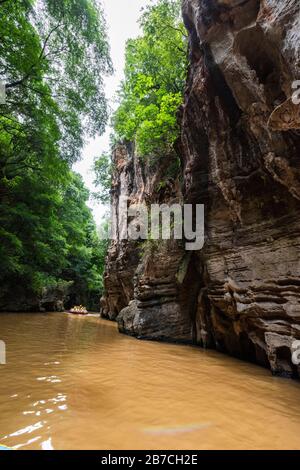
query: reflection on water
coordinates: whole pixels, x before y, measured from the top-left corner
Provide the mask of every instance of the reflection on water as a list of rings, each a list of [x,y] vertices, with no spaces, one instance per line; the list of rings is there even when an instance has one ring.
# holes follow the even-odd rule
[[[20,449],[219,449],[285,448],[299,449],[300,423],[300,384],[272,377],[268,371],[218,354],[190,347],[138,341],[118,334],[115,324],[92,317],[79,317],[62,314],[39,315],[29,314],[14,315],[0,314],[0,339],[6,341],[7,365],[0,365],[0,444]]]

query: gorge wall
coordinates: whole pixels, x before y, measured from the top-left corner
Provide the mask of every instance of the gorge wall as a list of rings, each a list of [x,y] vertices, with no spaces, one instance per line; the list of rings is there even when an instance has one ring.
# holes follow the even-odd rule
[[[183,243],[173,241],[157,243],[121,241],[117,233],[109,251],[105,280],[106,294],[102,300],[102,316],[118,321],[120,331],[141,338],[194,343],[207,348],[212,348],[271,368],[274,374],[299,377],[300,368],[292,363],[293,342],[300,339],[300,120],[299,107],[292,103],[293,81],[300,79],[300,6],[298,0],[183,0],[183,18],[189,34],[190,65],[184,103],[179,112],[181,134],[177,147],[181,163],[181,174],[165,178],[166,184],[158,184],[172,163],[168,157],[160,159],[154,166],[138,158],[133,145],[119,145],[114,152],[113,209],[117,220],[120,196],[128,196],[130,202],[161,203],[181,202],[205,204],[205,246],[200,252],[185,252]]]

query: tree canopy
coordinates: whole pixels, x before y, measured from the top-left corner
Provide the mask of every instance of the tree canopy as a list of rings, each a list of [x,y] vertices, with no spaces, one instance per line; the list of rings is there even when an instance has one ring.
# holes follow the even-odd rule
[[[187,66],[187,43],[186,32],[181,17],[181,0],[159,0],[151,3],[145,8],[140,20],[142,35],[136,39],[129,40],[126,49],[126,55],[125,78],[119,92],[120,105],[113,118],[114,128],[117,140],[135,141],[140,155],[161,155],[172,151],[173,145],[178,136],[177,109],[182,102]]]
[[[102,276],[107,243],[100,240],[91,212],[87,205],[89,195],[80,176],[72,172],[72,165],[80,158],[85,139],[103,133],[109,113],[104,91],[104,79],[112,70],[104,16],[99,0],[0,0],[0,82],[5,84],[6,102],[0,105],[0,243],[1,266],[0,275],[0,309],[5,308],[12,296],[22,297],[40,296],[50,289],[69,287],[72,302],[96,304],[102,285]],[[141,156],[171,154],[178,133],[176,114],[178,106],[182,102],[187,62],[187,41],[180,13],[180,0],[159,0],[150,2],[141,15],[141,36],[127,42],[125,76],[119,92],[119,107],[113,117],[115,139],[135,141]],[[98,198],[106,203],[109,198],[112,168],[108,154],[104,154],[95,162],[95,181],[102,189]]]
[[[80,177],[72,172],[71,165],[80,158],[85,137],[103,133],[108,116],[107,104],[104,93],[103,78],[112,70],[103,14],[98,2],[91,0],[8,0],[0,2],[0,79],[6,86],[6,104],[0,104],[0,240],[1,263],[0,278],[0,308],[5,305],[17,286],[19,290],[28,294],[39,294],[47,288],[66,283],[73,286],[79,297],[93,291],[100,291],[104,254],[90,210],[87,206],[88,193]]]

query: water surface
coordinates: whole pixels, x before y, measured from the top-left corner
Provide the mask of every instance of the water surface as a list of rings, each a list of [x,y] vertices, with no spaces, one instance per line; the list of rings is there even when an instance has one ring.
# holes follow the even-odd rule
[[[300,449],[300,383],[272,377],[268,371],[213,352],[207,352],[191,347],[138,341],[118,334],[115,324],[93,317],[80,317],[63,314],[0,314],[0,339],[7,343],[7,365],[0,365],[0,444],[20,449],[252,449]]]

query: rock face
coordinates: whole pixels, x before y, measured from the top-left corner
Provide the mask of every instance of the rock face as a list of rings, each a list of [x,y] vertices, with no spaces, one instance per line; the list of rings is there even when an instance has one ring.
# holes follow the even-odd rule
[[[120,224],[122,198],[128,198],[128,207],[137,204],[144,204],[148,206],[155,203],[181,203],[182,195],[176,172],[176,158],[174,154],[155,161],[145,161],[137,156],[133,145],[119,145],[113,153],[114,173],[112,193],[112,217],[115,221],[114,240],[111,245],[107,261],[105,279],[106,296],[101,299],[102,307],[102,316],[113,320],[118,319],[119,327],[122,332],[141,338],[188,342],[192,340],[192,321],[190,315],[189,301],[186,297],[185,281],[186,273],[178,281],[181,268],[188,270],[187,257],[181,245],[173,240],[159,242],[122,240]]]
[[[102,316],[111,320],[115,320],[119,313],[133,298],[133,280],[134,274],[139,262],[139,256],[138,249],[135,243],[129,243],[122,241],[119,233],[115,231],[116,240],[111,244],[107,261],[105,279],[106,296],[101,299],[101,306]],[[132,145],[119,145],[113,152],[112,159],[114,166],[114,171],[112,187],[112,206],[113,216],[118,224],[119,218],[120,197],[132,197],[132,201],[139,192],[138,186],[142,177],[137,159],[134,156],[134,150]]]
[[[44,289],[40,295],[35,294],[26,291],[22,285],[16,285],[14,292],[14,299],[10,292],[6,299],[6,296],[0,298],[0,312],[60,312],[64,311],[65,305],[68,299],[68,287],[64,286],[53,288]]]
[[[113,319],[117,316],[121,332],[144,338],[192,342],[270,367],[274,374],[299,377],[300,368],[293,364],[291,357],[295,347],[294,341],[300,339],[300,129],[299,107],[292,98],[294,91],[293,82],[300,79],[300,3],[296,0],[183,0],[183,17],[190,36],[190,67],[184,104],[180,110],[181,136],[178,148],[182,164],[182,190],[175,180],[170,180],[168,188],[158,193],[155,186],[164,170],[162,161],[155,169],[145,171],[132,149],[121,147],[115,178],[113,201],[116,209],[119,196],[125,191],[132,198],[152,202],[180,201],[205,204],[206,243],[203,250],[186,254],[183,245],[175,241],[152,246],[141,254],[136,243],[115,241],[111,248],[107,266],[106,282],[107,296],[103,301],[104,313]]]

